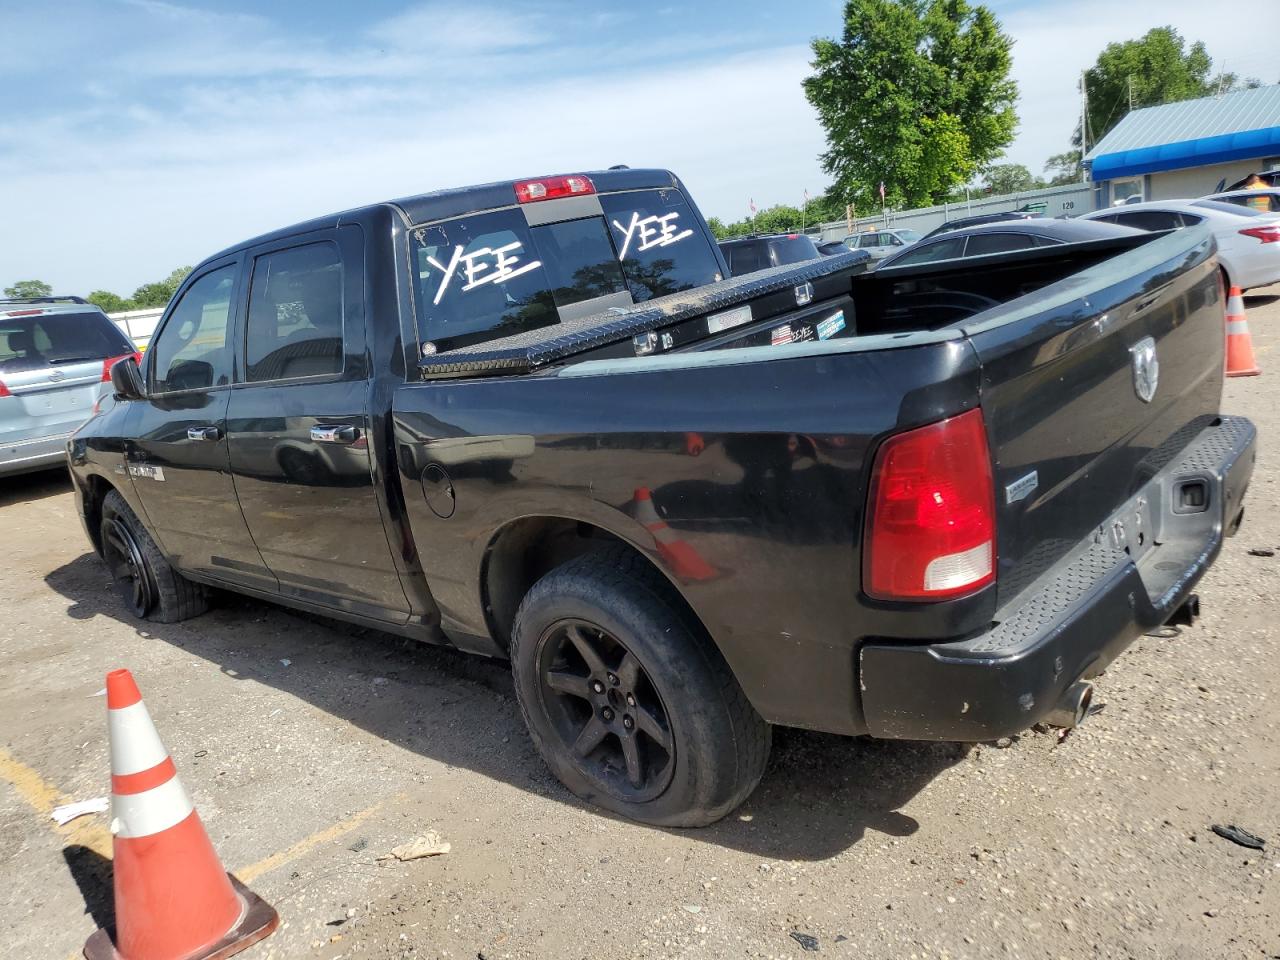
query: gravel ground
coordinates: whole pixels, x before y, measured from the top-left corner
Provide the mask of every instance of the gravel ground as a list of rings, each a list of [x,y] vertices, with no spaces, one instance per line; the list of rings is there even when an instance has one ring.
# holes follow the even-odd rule
[[[1174,637],[1137,642],[1098,683],[1106,709],[1061,743],[1051,732],[980,746],[873,742],[778,729],[766,779],[744,807],[721,824],[699,831],[659,831],[585,808],[552,779],[527,743],[505,666],[234,598],[185,625],[139,625],[124,613],[80,530],[66,481],[58,473],[0,481],[5,566],[0,582],[0,806],[0,937],[6,956],[69,958],[110,911],[109,864],[101,855],[106,817],[92,817],[59,832],[41,811],[56,799],[97,797],[108,790],[102,676],[111,666],[130,665],[224,861],[282,913],[282,929],[246,958],[800,957],[810,950],[852,958],[1280,958],[1278,669],[1280,558],[1249,553],[1280,548],[1277,472],[1264,444],[1245,524],[1200,587],[1204,619]],[[1265,439],[1280,427],[1280,380],[1271,376],[1228,382],[1225,409],[1254,417]],[[1249,317],[1263,368],[1280,362],[1280,295],[1249,298]],[[430,829],[453,845],[447,855],[405,863],[378,858]],[[1234,845],[1209,831],[1213,823],[1239,825],[1270,840],[1265,854]]]

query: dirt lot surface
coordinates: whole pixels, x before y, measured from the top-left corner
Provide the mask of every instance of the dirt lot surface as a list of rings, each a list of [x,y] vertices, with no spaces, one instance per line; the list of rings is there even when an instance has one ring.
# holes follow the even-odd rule
[[[1228,382],[1225,408],[1255,418],[1264,440],[1244,527],[1200,587],[1204,620],[1171,639],[1142,638],[1099,681],[1106,709],[1062,743],[1050,732],[975,747],[874,742],[779,730],[766,780],[746,805],[719,825],[698,831],[664,831],[617,820],[579,803],[549,775],[525,737],[506,667],[229,596],[202,618],[174,626],[140,624],[127,616],[79,527],[67,481],[58,473],[0,481],[0,610],[0,955],[16,958],[70,958],[111,911],[108,818],[95,814],[58,829],[47,815],[53,804],[104,795],[109,788],[102,677],[110,667],[130,666],[224,862],[281,912],[282,928],[245,958],[398,958],[801,957],[812,947],[825,956],[857,958],[1280,958],[1280,669],[1280,557],[1250,554],[1280,548],[1279,475],[1271,443],[1280,426],[1280,296],[1251,297],[1249,316],[1265,377]],[[433,829],[453,846],[445,856],[405,863],[380,859],[394,846]],[[1237,824],[1270,840],[1262,855],[1213,835],[1210,824]]]

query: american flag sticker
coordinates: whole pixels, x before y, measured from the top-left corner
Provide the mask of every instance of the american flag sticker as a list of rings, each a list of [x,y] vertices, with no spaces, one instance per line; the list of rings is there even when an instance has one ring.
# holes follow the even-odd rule
[[[771,334],[771,345],[775,346],[792,342],[792,331],[789,324],[774,328]]]

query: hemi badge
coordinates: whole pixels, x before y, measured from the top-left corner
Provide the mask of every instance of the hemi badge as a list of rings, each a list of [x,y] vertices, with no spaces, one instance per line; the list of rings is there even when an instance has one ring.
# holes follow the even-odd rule
[[[1006,485],[1006,504],[1012,504],[1022,500],[1029,496],[1038,486],[1038,472],[1034,470],[1010,484]]]

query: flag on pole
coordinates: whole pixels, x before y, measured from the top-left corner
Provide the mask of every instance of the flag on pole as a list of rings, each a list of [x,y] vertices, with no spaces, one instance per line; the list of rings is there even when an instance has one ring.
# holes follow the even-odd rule
[[[879,191],[882,202],[885,200],[886,192],[885,184],[882,180],[879,184]]]
[[[754,201],[752,197],[749,201],[749,209],[752,214],[754,214],[758,211]]]
[[[803,193],[803,198],[806,205],[810,198],[810,197],[806,188]]]

